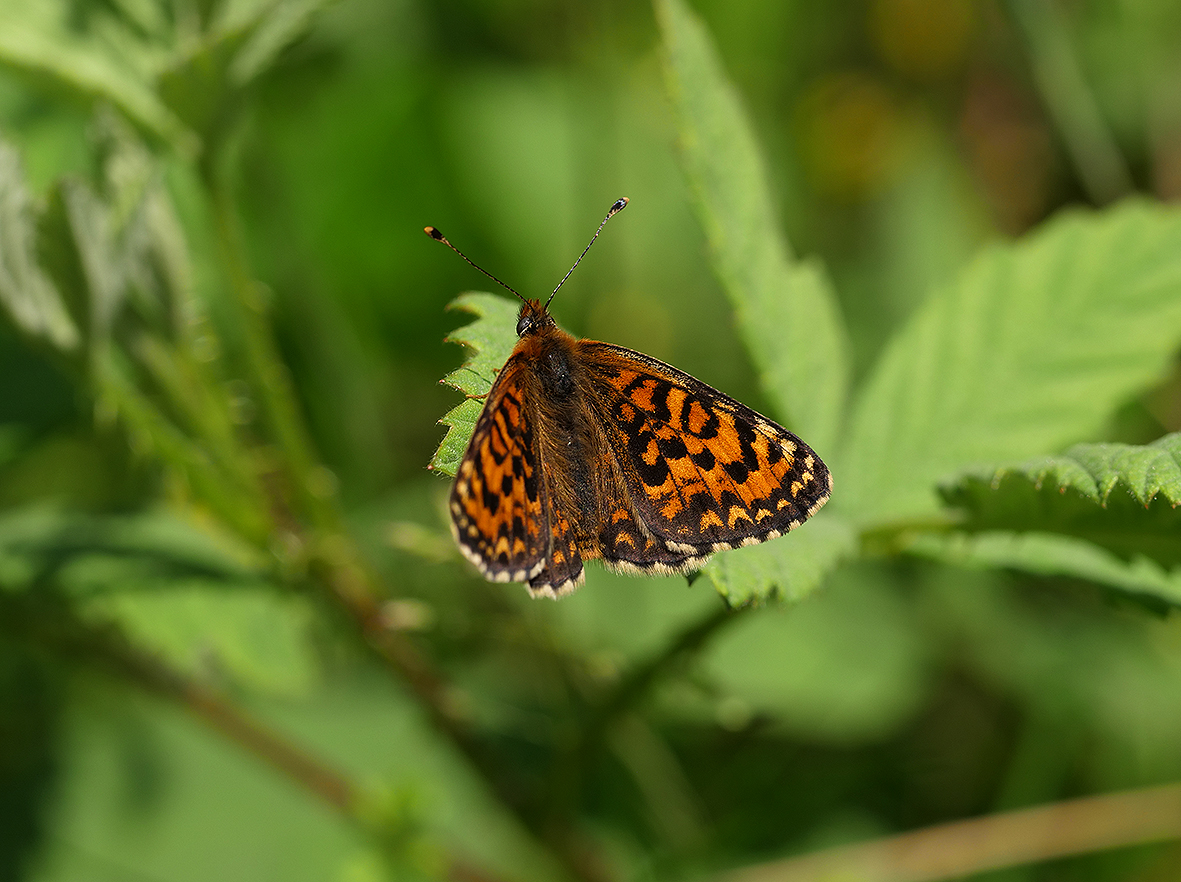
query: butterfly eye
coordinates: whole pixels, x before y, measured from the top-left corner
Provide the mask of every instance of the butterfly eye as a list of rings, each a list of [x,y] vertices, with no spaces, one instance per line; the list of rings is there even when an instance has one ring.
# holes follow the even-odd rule
[[[522,314],[519,318],[516,328],[517,337],[524,337],[534,329],[535,324],[535,320],[533,316],[528,314]]]

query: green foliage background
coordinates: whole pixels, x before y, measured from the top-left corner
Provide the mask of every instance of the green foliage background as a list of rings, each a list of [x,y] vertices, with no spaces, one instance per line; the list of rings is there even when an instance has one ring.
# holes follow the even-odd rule
[[[1181,12],[1166,0],[1100,3],[873,0],[855,3],[493,0],[5,0],[0,18],[0,879],[686,880],[843,842],[1181,777],[1181,518],[1181,212]],[[484,280],[420,233],[428,222],[526,295],[548,293],[618,196],[632,199],[554,302],[563,327],[665,359],[786,423],[830,462],[837,489],[825,511],[788,538],[715,557],[697,580],[620,578],[592,566],[585,588],[556,604],[477,579],[447,536],[444,479],[464,448],[481,392],[513,344],[514,303],[470,288]],[[989,880],[1158,880],[1181,874],[1177,845],[1151,845],[1009,869]]]

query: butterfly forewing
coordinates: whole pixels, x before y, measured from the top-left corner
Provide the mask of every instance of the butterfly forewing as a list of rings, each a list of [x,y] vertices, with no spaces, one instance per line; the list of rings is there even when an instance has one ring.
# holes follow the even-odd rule
[[[487,578],[497,581],[526,581],[542,571],[549,546],[549,515],[541,466],[537,459],[536,428],[528,395],[528,365],[516,355],[507,362],[490,391],[456,475],[450,498],[453,532],[462,551]]]
[[[656,568],[678,569],[693,566],[711,552],[763,541],[790,531],[814,513],[830,497],[831,476],[819,457],[796,436],[742,404],[675,368],[632,350],[593,341],[577,341],[575,350],[588,378],[587,398],[595,405],[605,429],[610,450],[618,462],[630,497],[630,506],[643,525],[639,533],[654,537],[645,560],[680,556],[681,566],[662,559]],[[603,542],[604,556],[610,563],[611,548]]]

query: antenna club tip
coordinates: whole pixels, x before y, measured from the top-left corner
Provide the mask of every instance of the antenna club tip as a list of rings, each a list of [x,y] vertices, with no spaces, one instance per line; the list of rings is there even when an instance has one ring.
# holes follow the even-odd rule
[[[610,215],[613,215],[624,209],[630,201],[628,197],[621,197],[611,206]]]
[[[432,226],[424,226],[424,232],[433,239],[445,242],[446,240],[442,233],[436,228]]]

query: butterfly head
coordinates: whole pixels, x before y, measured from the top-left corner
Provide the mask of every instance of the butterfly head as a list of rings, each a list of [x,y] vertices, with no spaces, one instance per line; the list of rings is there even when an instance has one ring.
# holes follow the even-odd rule
[[[548,312],[545,305],[535,298],[524,301],[519,312],[516,332],[519,338],[524,338],[542,333],[549,328],[555,326],[555,322]]]

